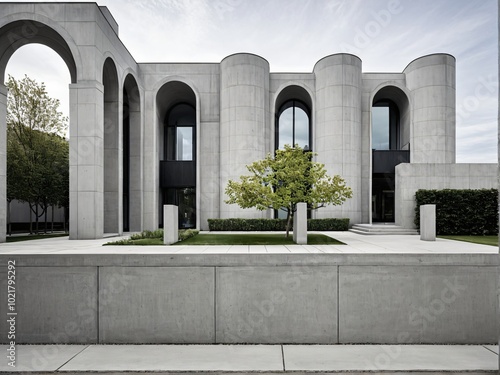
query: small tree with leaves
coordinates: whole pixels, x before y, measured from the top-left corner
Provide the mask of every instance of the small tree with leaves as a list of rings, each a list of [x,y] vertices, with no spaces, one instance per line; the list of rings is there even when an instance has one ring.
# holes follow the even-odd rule
[[[36,218],[36,227],[38,231],[38,220],[46,211],[48,206],[56,202],[65,201],[65,197],[54,197],[56,193],[63,194],[58,181],[62,179],[61,172],[69,168],[67,153],[67,141],[63,138],[67,130],[68,122],[59,110],[59,100],[49,97],[45,86],[26,76],[20,81],[10,76],[6,85],[8,89],[7,114],[7,200],[17,199],[28,203]],[[30,215],[30,232],[32,232],[32,224]]]
[[[283,150],[277,150],[274,157],[270,154],[264,159],[247,166],[250,175],[240,177],[240,181],[229,181],[225,191],[228,197],[225,202],[229,204],[237,204],[243,208],[255,208],[259,210],[273,209],[286,211],[287,215],[286,236],[288,237],[292,220],[297,203],[304,202],[313,210],[330,205],[340,205],[353,195],[350,187],[346,186],[345,181],[338,175],[332,177],[328,176],[324,164],[312,161],[314,153],[305,151],[297,145],[293,147],[286,145]]]

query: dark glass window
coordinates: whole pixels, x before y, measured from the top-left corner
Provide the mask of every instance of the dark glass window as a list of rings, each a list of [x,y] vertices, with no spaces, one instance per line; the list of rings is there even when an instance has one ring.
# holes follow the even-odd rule
[[[396,105],[389,101],[382,101],[384,102],[379,102],[372,107],[372,149],[377,150],[397,150],[400,148],[399,135],[399,112]]]
[[[289,144],[291,147],[297,144],[304,149],[311,150],[311,139],[309,110],[305,104],[297,100],[291,100],[282,105],[277,115],[276,138],[276,149],[283,149],[285,144]]]
[[[178,104],[171,109],[167,116],[165,137],[166,135],[165,150],[166,160],[171,161],[193,161],[194,157],[194,131],[196,123],[196,116],[195,109],[191,106],[187,104]]]

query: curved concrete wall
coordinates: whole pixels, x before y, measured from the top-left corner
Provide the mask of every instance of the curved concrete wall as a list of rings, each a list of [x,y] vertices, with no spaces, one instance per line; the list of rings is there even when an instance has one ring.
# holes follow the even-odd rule
[[[404,70],[406,76],[407,86],[412,92],[413,100],[413,130],[410,143],[411,163],[455,163],[455,110],[456,106],[455,89],[455,58],[447,54],[436,54],[419,58],[410,63]]]
[[[265,216],[265,212],[249,209],[243,210],[236,205],[228,205],[224,202],[227,198],[225,191],[228,180],[239,180],[240,175],[249,174],[246,165],[265,157],[267,141],[266,130],[269,126],[269,63],[264,59],[258,56],[250,54],[237,54],[226,57],[220,64],[220,197],[220,218],[238,217],[243,218],[260,218]]]
[[[362,62],[358,57],[347,54],[337,54],[326,57],[318,62],[313,70],[316,77],[316,126],[313,130],[314,144],[314,151],[318,153],[317,161],[324,163],[329,174],[342,176],[353,190],[353,198],[348,200],[341,206],[326,207],[317,211],[316,217],[320,218],[335,217],[347,217],[351,219],[351,223],[359,223],[361,219],[361,115]]]

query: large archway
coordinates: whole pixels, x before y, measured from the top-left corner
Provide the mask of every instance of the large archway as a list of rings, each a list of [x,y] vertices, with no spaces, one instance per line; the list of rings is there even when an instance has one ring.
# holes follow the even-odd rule
[[[13,54],[20,48],[25,45],[35,43],[42,44],[52,49],[63,59],[67,66],[71,77],[71,83],[76,83],[77,77],[77,66],[72,52],[66,40],[57,32],[52,28],[40,22],[31,20],[19,20],[8,23],[0,28],[0,77],[2,81],[0,84],[0,156],[0,196],[6,197],[6,125],[7,103],[7,89],[3,83],[5,80],[5,71],[8,63]],[[5,199],[0,199],[0,242],[5,242],[6,238],[6,224],[7,208]]]
[[[163,225],[162,205],[167,204],[174,204],[179,206],[179,228],[198,227],[199,219],[199,193],[197,183],[197,105],[196,96],[192,88],[184,82],[172,81],[163,85],[158,92],[156,98],[159,146],[160,170],[159,225]]]
[[[114,62],[111,58],[107,58],[104,63],[103,69],[104,107],[104,170],[104,233],[123,233],[122,218],[122,205],[120,201],[122,198],[122,192],[123,186],[119,183],[122,179],[121,172],[120,163],[122,148],[120,140],[119,111],[120,111],[119,94],[119,86],[116,66]]]
[[[123,90],[123,231],[141,231],[143,226],[143,212],[142,189],[142,145],[141,112],[141,100],[139,88],[136,80],[132,74],[128,74],[125,79]]]
[[[372,175],[371,192],[371,214],[372,222],[387,222],[391,223],[395,221],[395,166],[401,163],[410,162],[410,105],[408,97],[400,88],[388,85],[378,90],[372,99],[371,124]]]

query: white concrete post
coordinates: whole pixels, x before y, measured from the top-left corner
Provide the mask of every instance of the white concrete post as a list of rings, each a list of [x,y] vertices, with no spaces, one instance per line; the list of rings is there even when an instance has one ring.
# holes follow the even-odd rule
[[[6,242],[6,229],[7,205],[6,201],[7,179],[6,173],[7,167],[7,148],[6,137],[7,139],[6,128],[7,89],[4,85],[0,84],[0,242]]]
[[[163,241],[165,245],[170,245],[178,242],[178,207],[174,205],[164,205],[163,208],[164,220],[163,218],[164,228],[164,236]]]
[[[436,205],[432,204],[427,205],[420,205],[420,234],[421,240],[426,241],[436,241]]]
[[[294,215],[293,222],[293,239],[295,243],[300,244],[307,244],[307,203],[298,203],[296,211]]]

